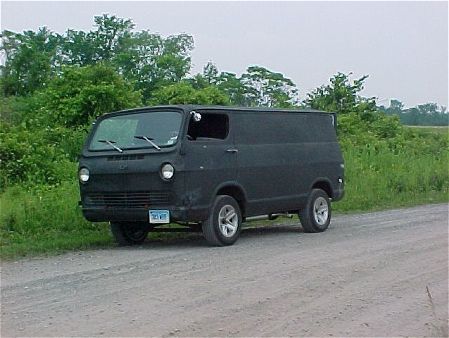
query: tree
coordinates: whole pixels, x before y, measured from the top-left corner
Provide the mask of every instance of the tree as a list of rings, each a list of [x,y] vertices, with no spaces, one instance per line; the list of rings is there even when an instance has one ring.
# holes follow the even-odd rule
[[[229,104],[229,98],[216,87],[212,86],[208,86],[200,89],[195,89],[187,80],[179,83],[174,84],[161,88],[154,92],[150,103],[155,105],[162,104],[193,104],[216,105],[225,105]]]
[[[29,31],[22,34],[6,31],[2,32],[2,43],[1,50],[5,58],[5,66],[1,66],[1,79],[5,95],[28,95],[39,89],[44,88],[52,76],[59,76],[62,66],[66,65],[83,67],[99,63],[112,65],[119,74],[134,84],[135,89],[142,92],[145,101],[150,98],[153,91],[164,86],[178,82],[185,78],[191,67],[190,53],[193,48],[193,38],[186,34],[173,35],[165,38],[158,34],[154,34],[147,31],[133,32],[134,24],[131,20],[105,15],[94,17],[95,28],[88,32],[69,29],[64,35],[55,34],[43,27],[36,33]]]
[[[404,108],[404,104],[401,101],[393,99],[390,102],[390,109],[392,113],[400,113],[402,112]]]
[[[311,108],[343,114],[353,112],[369,114],[378,111],[375,102],[375,98],[364,98],[359,95],[360,91],[364,89],[364,83],[368,76],[367,75],[351,82],[348,74],[338,73],[330,79],[330,84],[322,86],[307,94],[307,97],[304,103]]]
[[[231,104],[238,106],[250,106],[251,104],[247,95],[247,88],[238,77],[234,73],[226,72],[222,72],[218,77],[215,83],[218,88],[228,96]]]
[[[214,86],[227,96],[230,104],[234,105],[243,106],[249,105],[245,96],[246,92],[246,88],[240,80],[234,73],[224,72],[220,73],[217,67],[212,62],[208,62],[204,68],[202,73],[197,74],[186,81],[191,84],[194,89],[203,89],[212,86]]]
[[[110,16],[103,14],[104,15],[94,17],[94,21],[97,29],[93,34],[95,35],[95,43],[98,61],[106,61],[114,58],[118,50],[120,50],[122,46],[122,41],[131,37],[131,31],[134,27],[134,23],[129,19],[119,18],[115,16]]]
[[[403,103],[394,99],[390,101],[390,106],[387,108],[383,106],[380,106],[379,109],[389,115],[394,115],[399,117],[401,122],[406,125],[431,125],[442,126],[449,125],[449,116],[446,110],[446,107],[442,106],[439,107],[436,103],[429,103],[418,105],[418,106],[406,109]]]
[[[26,31],[22,34],[7,31],[3,31],[1,35],[2,41],[0,49],[5,57],[5,63],[1,68],[1,73],[4,95],[28,95],[39,89],[44,87],[48,82],[50,78],[60,66],[60,61],[58,51],[62,37],[49,31],[46,27],[42,27],[36,32],[30,31]]]
[[[245,96],[249,105],[254,106],[279,107],[292,107],[298,103],[298,91],[294,83],[289,79],[284,77],[283,74],[273,72],[263,67],[257,66],[250,66],[240,79],[246,90]]]
[[[203,71],[203,77],[208,84],[211,85],[216,84],[220,75],[218,69],[215,64],[211,63],[213,62],[208,62],[204,68]]]
[[[135,81],[137,89],[141,90],[145,101],[151,98],[153,91],[167,85],[173,84],[182,80],[189,73],[191,65],[190,51],[193,49],[193,39],[190,35],[182,34],[163,38],[159,35],[143,31],[133,36],[134,42],[130,41],[131,45],[127,52],[122,53],[115,63],[119,70],[123,70],[124,76],[128,79]]]
[[[247,72],[238,77],[234,73],[226,72],[219,72],[217,68],[213,63],[209,62],[204,68],[202,74],[198,74],[193,77],[190,82],[194,88],[204,88],[208,86],[215,86],[229,97],[231,105],[248,106],[285,107],[292,107],[298,103],[297,88],[291,80],[286,78],[281,73],[275,73],[265,68],[256,66],[248,67]]]
[[[97,60],[96,48],[94,38],[95,40],[95,35],[90,32],[87,33],[83,31],[77,31],[69,29],[66,33],[65,39],[63,40],[61,50],[62,58],[62,62],[66,65],[71,65],[82,66],[93,65]]]
[[[131,38],[131,32],[134,26],[131,20],[108,15],[104,14],[105,15],[93,17],[96,29],[88,32],[81,31],[77,31],[70,29],[67,31],[62,44],[61,52],[63,56],[64,65],[72,65],[84,66],[94,64],[98,62],[112,62],[116,57],[119,52],[126,48],[126,40]]]
[[[401,114],[401,119],[404,124],[411,125],[449,125],[449,116],[444,106],[438,107],[437,103],[425,103],[417,106],[406,110]]]

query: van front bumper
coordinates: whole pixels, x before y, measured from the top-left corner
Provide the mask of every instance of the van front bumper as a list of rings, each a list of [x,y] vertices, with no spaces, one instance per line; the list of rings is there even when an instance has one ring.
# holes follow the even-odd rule
[[[134,209],[124,208],[109,208],[87,207],[82,207],[82,213],[86,219],[92,222],[114,221],[119,222],[129,221],[130,222],[149,222],[149,209],[133,208]],[[179,207],[153,206],[150,210],[168,210],[170,214],[170,221],[179,222],[198,222],[206,220],[209,215],[209,207],[203,207],[195,208]]]

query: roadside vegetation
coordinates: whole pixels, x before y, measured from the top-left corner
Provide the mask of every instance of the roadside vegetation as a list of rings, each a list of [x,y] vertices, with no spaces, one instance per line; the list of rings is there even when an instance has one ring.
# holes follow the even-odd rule
[[[132,21],[105,15],[95,18],[95,29],[89,32],[69,30],[62,36],[43,28],[36,32],[2,32],[2,50],[6,58],[0,77],[2,114],[0,120],[0,243],[2,258],[92,247],[113,246],[107,225],[84,221],[78,206],[77,157],[93,119],[107,112],[146,105],[188,103],[299,108],[307,107],[336,112],[338,117],[338,137],[343,150],[346,168],[346,197],[333,205],[337,212],[362,211],[447,201],[449,184],[448,157],[449,153],[447,128],[410,128],[401,124],[401,117],[383,113],[384,107],[376,107],[375,99],[359,96],[368,77],[352,80],[341,72],[332,76],[329,82],[309,93],[304,101],[299,100],[297,86],[285,76],[260,66],[249,66],[242,75],[219,71],[214,64],[208,63],[201,74],[190,76],[193,37],[185,34],[165,38],[147,31],[134,32]],[[447,122],[446,109],[438,111]]]

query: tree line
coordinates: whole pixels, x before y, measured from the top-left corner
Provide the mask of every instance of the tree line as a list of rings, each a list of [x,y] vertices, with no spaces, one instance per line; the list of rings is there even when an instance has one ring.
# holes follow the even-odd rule
[[[186,34],[173,35],[165,37],[147,30],[134,31],[135,25],[131,20],[105,14],[94,18],[94,28],[89,31],[68,29],[64,34],[57,34],[43,27],[35,31],[13,32],[5,30],[1,34],[1,50],[5,62],[0,68],[0,85],[4,96],[27,97],[53,89],[53,97],[60,88],[69,90],[62,95],[74,95],[75,88],[94,84],[107,87],[107,83],[114,88],[120,83],[119,90],[130,103],[138,105],[192,103],[209,104],[227,104],[239,106],[292,107],[309,107],[342,113],[354,111],[375,112],[379,110],[392,115],[398,115],[404,124],[447,124],[447,113],[445,108],[440,109],[432,103],[405,110],[399,101],[393,100],[390,107],[376,106],[374,98],[362,98],[358,94],[363,88],[367,75],[351,82],[348,74],[337,73],[330,80],[330,84],[321,86],[307,95],[306,100],[300,101],[296,84],[284,75],[260,66],[249,66],[240,77],[234,73],[220,71],[211,61],[205,66],[202,73],[191,76],[191,53],[194,47],[193,36]],[[98,107],[99,102],[91,102],[94,113],[76,112],[85,116],[77,118],[84,122],[101,110],[121,108],[120,100],[104,87],[98,95],[106,107]],[[110,103],[106,103],[109,94],[113,96]],[[83,93],[93,98],[94,93]],[[69,125],[75,121],[66,121]]]
[[[188,76],[191,69],[191,59],[190,54],[194,46],[193,37],[187,34],[172,35],[165,38],[148,30],[134,31],[134,23],[130,20],[107,15],[94,17],[95,28],[88,32],[69,29],[65,34],[54,33],[43,27],[36,32],[30,31],[19,33],[3,30],[1,49],[6,60],[1,69],[1,82],[4,95],[27,96],[47,87],[54,78],[61,77],[67,69],[77,67],[81,68],[99,65],[113,69],[121,77],[140,93],[143,104],[149,104],[165,100],[176,101],[172,96],[187,97],[192,93],[196,96],[215,96],[216,103],[250,106],[293,106],[298,103],[297,90],[293,82],[279,73],[273,72],[263,67],[251,66],[241,76],[228,72],[220,72],[211,62],[205,66],[203,74],[198,74],[193,77]]]
[[[340,115],[338,133],[342,143],[349,142],[353,145],[387,144],[394,149],[414,139],[400,125],[400,117],[387,115],[381,112],[374,97],[363,97],[360,93],[364,86],[367,76],[352,80],[349,74],[338,73],[332,76],[329,82],[309,92],[304,100],[299,99],[297,86],[292,80],[281,74],[260,66],[251,65],[239,76],[234,73],[221,71],[210,61],[200,74],[191,75],[191,52],[194,47],[193,37],[187,34],[174,35],[166,37],[146,31],[134,31],[133,21],[103,14],[94,18],[95,26],[91,31],[68,30],[63,34],[54,33],[46,28],[18,33],[4,30],[1,34],[1,50],[4,61],[0,68],[0,84],[2,113],[0,117],[0,190],[12,184],[57,184],[72,177],[80,149],[92,122],[103,113],[146,105],[173,104],[191,104],[278,107],[282,108],[303,107],[335,112]]]
[[[389,107],[380,106],[378,110],[385,112],[386,114],[399,117],[402,124],[409,125],[447,126],[449,123],[447,108],[443,106],[439,106],[434,103],[421,104],[411,108],[405,108],[404,104],[401,101],[393,99],[390,103]]]

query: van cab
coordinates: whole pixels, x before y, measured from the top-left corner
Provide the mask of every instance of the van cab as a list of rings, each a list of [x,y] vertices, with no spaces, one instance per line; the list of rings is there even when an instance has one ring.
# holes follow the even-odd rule
[[[231,245],[237,240],[245,220],[253,216],[286,213],[298,214],[305,232],[322,232],[328,228],[331,218],[331,201],[339,201],[344,195],[344,163],[336,135],[336,114],[310,110],[293,110],[187,105],[174,105],[141,108],[111,113],[102,116],[95,122],[83,148],[79,163],[79,176],[82,213],[90,221],[108,221],[116,241],[122,245],[142,243],[149,232],[164,224],[175,223],[201,230],[209,243],[218,246]]]

